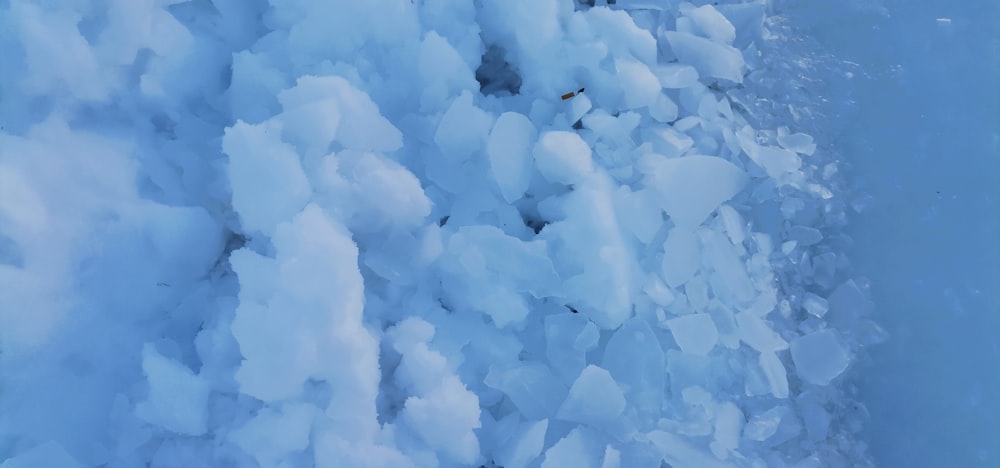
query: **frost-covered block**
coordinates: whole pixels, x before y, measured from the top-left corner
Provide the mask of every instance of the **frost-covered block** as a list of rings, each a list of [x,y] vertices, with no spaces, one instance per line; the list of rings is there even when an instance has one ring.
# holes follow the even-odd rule
[[[338,101],[328,98],[293,106],[285,106],[285,110],[274,119],[282,123],[282,137],[284,141],[294,144],[303,153],[313,155],[324,154],[328,149],[330,144],[337,136],[341,118]],[[288,93],[296,88],[279,93],[279,100]]]
[[[142,368],[149,385],[149,394],[147,399],[137,404],[135,412],[136,416],[149,423],[180,434],[198,436],[205,433],[207,429],[207,402],[211,389],[209,383],[178,362],[160,355],[151,344],[146,344],[143,349]]]
[[[313,419],[321,414],[315,406],[302,403],[292,403],[279,407],[264,407],[251,419],[242,426],[229,434],[229,438],[241,449],[252,456],[262,466],[279,466],[288,455],[307,449],[310,444],[310,437],[313,427]]]
[[[790,347],[793,361],[798,375],[805,381],[818,385],[825,385],[845,371],[850,361],[849,351],[836,330],[830,329],[825,329],[820,331],[801,336],[791,342]]]
[[[601,366],[609,371],[613,378],[624,390],[628,402],[642,414],[652,418],[658,415],[662,406],[663,392],[665,381],[665,356],[658,339],[644,319],[636,317],[625,322],[607,342]]]
[[[711,5],[706,5],[695,7],[689,3],[685,2],[680,5],[680,11],[683,16],[678,21],[678,30],[681,31],[682,20],[687,20],[686,24],[690,29],[684,32],[696,34],[721,44],[732,45],[736,37],[736,30],[726,17]]]
[[[568,389],[557,379],[546,365],[535,362],[527,362],[514,367],[504,368],[492,367],[484,380],[485,385],[501,391],[516,405],[526,420],[540,420],[553,416],[565,397]]]
[[[738,50],[728,45],[722,44],[688,33],[668,31],[663,33],[680,62],[694,67],[701,78],[716,78],[735,83],[742,83],[744,63],[742,55]]]
[[[507,468],[524,468],[541,455],[545,440],[545,436],[548,426],[548,418],[539,421],[525,422],[520,429],[497,453],[495,461],[498,465]]]
[[[0,468],[31,468],[48,467],[71,468],[83,468],[85,465],[77,460],[63,448],[63,446],[54,441],[47,441],[36,446],[15,456],[11,456],[10,452],[6,452],[3,456],[8,457],[0,464]]]
[[[677,226],[693,229],[700,225],[719,205],[728,200],[741,191],[748,181],[747,176],[737,167],[728,161],[719,157],[695,155],[669,159],[661,156],[653,155],[644,161],[647,165],[647,186],[659,195],[660,206],[664,209]]]
[[[758,362],[766,380],[771,394],[776,398],[783,399],[789,397],[789,390],[786,370],[782,362],[774,352],[766,351],[768,352],[761,352]]]
[[[695,313],[668,320],[666,323],[682,352],[689,354],[706,355],[713,349],[719,340],[719,333],[710,315],[706,313]]]
[[[557,417],[562,420],[597,425],[609,422],[618,417],[624,410],[626,403],[623,392],[609,372],[603,368],[588,364],[583,370],[572,385],[566,398],[557,413]]]
[[[522,114],[514,112],[505,112],[498,117],[489,135],[486,146],[493,177],[497,183],[504,200],[510,203],[520,199],[528,188],[532,174],[531,151],[537,136],[537,132],[531,121]]]
[[[760,352],[772,352],[788,348],[788,343],[776,332],[770,327],[766,321],[750,311],[744,311],[739,313],[735,316],[741,339],[752,348]]]
[[[335,130],[336,140],[346,148],[351,149],[389,152],[402,148],[402,134],[381,114],[377,105],[367,93],[353,86],[350,82],[338,76],[303,76],[298,79],[295,87],[280,93],[278,97],[284,110],[289,110],[311,105],[329,99],[335,104],[340,118]],[[314,146],[322,146],[323,139],[309,142]],[[311,137],[328,137],[331,131]],[[302,138],[310,138],[307,134]]]
[[[247,232],[259,231],[269,235],[273,233],[277,224],[290,219],[304,207],[312,193],[312,189],[300,163],[294,148],[280,140],[282,126],[276,121],[253,126],[241,121],[225,130],[222,145],[223,152],[230,156],[227,171],[232,190],[233,206]]]
[[[425,194],[420,182],[414,174],[398,163],[384,156],[369,152],[345,152],[339,155],[341,169],[346,180],[350,183],[355,202],[353,209],[354,219],[350,226],[362,231],[373,231],[386,228],[412,229],[421,226],[431,209],[431,202]]]
[[[549,181],[568,185],[578,183],[589,174],[593,172],[593,164],[591,158],[591,148],[576,133],[564,131],[550,131],[542,134],[533,150],[536,166],[541,174]]]
[[[544,459],[541,464],[541,468],[561,468],[566,467],[597,468],[599,462],[591,441],[586,437],[580,428],[575,428],[566,436],[557,442],[545,452]]]
[[[434,134],[434,141],[441,152],[449,161],[458,162],[464,160],[482,148],[493,124],[492,117],[474,104],[472,92],[464,91],[454,99],[442,117]]]
[[[664,243],[664,253],[661,268],[664,281],[672,288],[676,288],[682,285],[692,278],[698,271],[701,265],[702,255],[702,248],[700,239],[694,231],[688,228],[674,227],[670,231]]]
[[[408,397],[399,418],[415,433],[419,435],[430,447],[454,462],[465,464],[472,464],[479,455],[479,441],[473,430],[481,426],[479,419],[480,415],[479,401],[477,396],[466,388],[457,377],[449,376],[442,383],[440,387],[422,396]]]
[[[458,94],[462,91],[474,90],[478,85],[475,78],[475,74],[459,53],[448,40],[432,30],[427,32],[420,46],[417,69],[420,77],[424,84],[421,102],[425,107],[433,108],[434,103],[444,102],[450,96]]]
[[[633,109],[648,106],[654,102],[660,91],[661,87],[658,79],[645,64],[634,60],[616,59],[615,64],[618,78],[624,94],[624,109]]]

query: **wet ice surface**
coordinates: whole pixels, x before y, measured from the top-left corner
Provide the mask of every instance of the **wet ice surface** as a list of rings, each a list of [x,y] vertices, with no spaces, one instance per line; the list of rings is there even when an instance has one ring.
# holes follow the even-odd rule
[[[0,103],[0,278],[10,306],[0,310],[4,386],[0,454],[7,465],[294,466],[792,466],[869,464],[859,431],[865,421],[847,389],[855,360],[880,339],[865,281],[849,276],[842,232],[848,204],[828,134],[810,135],[812,101],[799,99],[804,74],[788,68],[806,53],[788,48],[794,33],[759,2],[578,4],[565,0],[476,3],[462,0],[246,3],[220,0],[104,7],[86,2],[42,7],[21,1],[0,8],[0,22],[6,25],[3,88],[16,90]]]

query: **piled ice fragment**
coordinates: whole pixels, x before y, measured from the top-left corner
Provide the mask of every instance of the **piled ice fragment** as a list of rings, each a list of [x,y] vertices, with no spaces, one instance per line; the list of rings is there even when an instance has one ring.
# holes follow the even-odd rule
[[[857,442],[842,383],[859,349],[875,341],[863,282],[843,279],[844,258],[835,246],[843,203],[831,179],[837,168],[810,135],[752,126],[754,119],[733,90],[770,77],[754,57],[767,43],[764,2],[619,2],[589,7],[566,0],[483,2],[452,0],[344,2],[211,2],[114,3],[103,17],[89,1],[43,8],[19,0],[0,8],[0,22],[18,26],[0,41],[19,43],[18,82],[2,78],[31,99],[0,102],[4,116],[41,101],[58,112],[0,131],[0,145],[19,154],[0,160],[0,192],[22,199],[23,207],[0,200],[0,233],[22,259],[1,264],[3,279],[28,286],[25,297],[63,290],[77,268],[85,291],[48,305],[39,326],[0,314],[5,371],[22,377],[0,396],[4,408],[44,407],[62,399],[56,390],[33,394],[33,385],[52,389],[61,376],[22,364],[38,345],[49,367],[77,366],[84,391],[70,403],[89,403],[81,422],[97,431],[52,431],[56,424],[19,409],[0,430],[3,465],[306,466],[700,467],[865,464],[864,445]],[[53,208],[62,202],[36,194],[31,174],[46,170],[32,155],[74,151],[63,140],[107,154],[108,178],[84,174],[63,184],[79,207],[72,215]],[[47,246],[85,244],[90,222],[113,234],[102,257],[58,246],[89,261],[65,265],[46,256]],[[96,345],[59,347],[45,337],[79,321]],[[122,129],[98,135],[83,123],[98,104],[113,112]],[[36,240],[49,215],[70,219],[76,232]],[[517,87],[489,86],[489,71],[517,75]],[[112,273],[135,292],[102,290],[99,280]],[[122,270],[120,259],[143,257],[145,245],[155,253],[144,266]],[[129,26],[128,11],[143,18],[156,34]],[[70,45],[62,56],[42,30]],[[46,284],[40,263],[62,273]],[[134,133],[139,141],[116,142],[112,136]]]

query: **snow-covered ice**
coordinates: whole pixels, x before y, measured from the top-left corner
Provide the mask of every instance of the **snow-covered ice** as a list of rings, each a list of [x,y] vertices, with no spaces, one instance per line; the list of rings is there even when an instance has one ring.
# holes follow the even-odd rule
[[[0,466],[206,466],[591,467],[868,465],[861,408],[844,388],[878,333],[867,282],[850,274],[844,232],[848,194],[831,134],[823,132],[825,96],[801,97],[838,70],[831,58],[789,46],[795,30],[774,2],[731,0],[718,2],[389,0],[358,2],[263,1],[45,2],[18,0],[0,4],[0,90],[0,457]]]

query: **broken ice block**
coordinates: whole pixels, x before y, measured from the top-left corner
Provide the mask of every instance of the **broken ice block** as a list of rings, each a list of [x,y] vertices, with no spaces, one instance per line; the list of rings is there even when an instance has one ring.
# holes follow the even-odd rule
[[[710,315],[706,313],[699,313],[679,317],[666,322],[673,335],[675,341],[684,353],[705,355],[715,347],[719,339],[719,333]]]
[[[827,385],[847,368],[850,358],[848,350],[841,340],[837,331],[832,329],[824,329],[824,330],[802,336],[792,341],[790,346],[793,361],[798,375],[807,382],[819,385]]]
[[[557,417],[562,420],[590,424],[600,424],[609,422],[620,415],[624,410],[626,403],[623,392],[607,370],[593,365],[587,365],[574,382],[565,400],[557,412]]]

